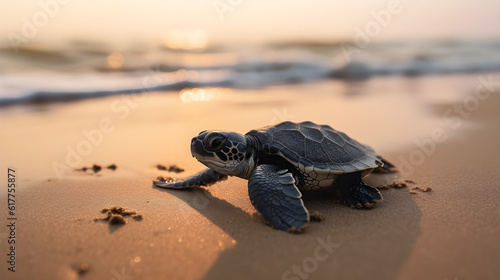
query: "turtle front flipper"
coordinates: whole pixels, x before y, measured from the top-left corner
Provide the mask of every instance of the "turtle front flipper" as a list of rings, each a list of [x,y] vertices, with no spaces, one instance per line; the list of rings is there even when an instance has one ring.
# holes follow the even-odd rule
[[[204,186],[208,186],[220,181],[227,179],[227,175],[217,172],[211,169],[207,169],[202,171],[197,174],[187,178],[177,181],[172,181],[168,182],[159,180],[154,183],[156,187],[176,189],[192,188],[197,187]]]
[[[286,170],[274,165],[263,164],[256,167],[250,176],[249,181],[249,195],[253,206],[261,213],[265,220],[271,224],[275,228],[285,231],[295,231],[299,230],[305,225],[309,223],[309,214],[302,201],[300,192],[295,185],[295,181],[291,173]]]

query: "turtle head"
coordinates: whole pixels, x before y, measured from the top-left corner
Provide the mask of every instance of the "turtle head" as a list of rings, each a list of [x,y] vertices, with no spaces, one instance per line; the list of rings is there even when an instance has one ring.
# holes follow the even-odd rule
[[[247,136],[238,133],[218,131],[204,131],[192,139],[191,144],[191,150],[192,156],[212,170],[231,176],[237,176],[243,178],[248,178],[255,167],[255,160],[256,156],[253,148],[247,140]]]

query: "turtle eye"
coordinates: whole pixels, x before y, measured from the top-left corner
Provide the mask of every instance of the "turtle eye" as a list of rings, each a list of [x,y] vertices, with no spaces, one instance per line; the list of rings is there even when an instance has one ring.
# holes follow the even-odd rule
[[[214,138],[210,140],[209,144],[210,148],[214,148],[214,149],[218,147],[222,144],[223,140],[220,138]]]
[[[224,145],[227,139],[224,136],[217,134],[210,137],[207,137],[206,146],[207,150],[214,151],[220,150]]]

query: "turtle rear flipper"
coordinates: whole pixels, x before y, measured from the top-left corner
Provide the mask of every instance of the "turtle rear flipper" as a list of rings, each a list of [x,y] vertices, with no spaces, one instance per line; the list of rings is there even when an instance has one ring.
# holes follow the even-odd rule
[[[360,172],[351,173],[345,174],[339,176],[336,183],[340,186],[340,190],[342,197],[342,201],[346,206],[358,208],[362,208],[369,209],[375,207],[376,201],[382,201],[383,199],[378,189],[370,187],[363,182]]]
[[[207,169],[202,171],[197,174],[179,181],[174,181],[168,182],[159,180],[154,183],[156,187],[176,189],[191,188],[203,186],[208,186],[220,181],[227,179],[227,175],[217,172],[211,169]]]
[[[303,226],[309,223],[309,214],[302,201],[300,192],[295,185],[295,181],[291,173],[277,166],[273,165],[264,164],[256,167],[249,179],[249,194],[252,204],[273,227],[285,231],[289,231],[296,232],[301,230]]]

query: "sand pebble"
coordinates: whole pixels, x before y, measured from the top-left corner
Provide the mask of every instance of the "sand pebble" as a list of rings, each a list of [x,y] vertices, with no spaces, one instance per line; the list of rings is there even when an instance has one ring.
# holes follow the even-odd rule
[[[86,273],[89,269],[89,265],[86,263],[84,263],[80,265],[78,271],[78,272],[80,275]]]
[[[109,224],[125,224],[126,222],[124,218],[123,217],[119,215],[114,214],[110,217],[109,221]]]
[[[318,222],[323,221],[325,220],[325,216],[320,212],[319,211],[315,211],[310,213],[310,220],[313,221],[314,221]]]

